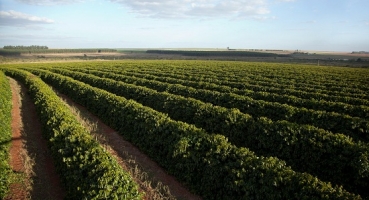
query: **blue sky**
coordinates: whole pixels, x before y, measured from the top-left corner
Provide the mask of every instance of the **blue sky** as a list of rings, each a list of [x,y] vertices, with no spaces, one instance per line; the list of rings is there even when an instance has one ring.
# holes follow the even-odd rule
[[[242,49],[274,49],[334,51],[369,51],[369,0],[363,0],[197,0],[61,0],[0,0],[0,47],[7,45],[45,45],[51,48],[224,48],[228,47]]]

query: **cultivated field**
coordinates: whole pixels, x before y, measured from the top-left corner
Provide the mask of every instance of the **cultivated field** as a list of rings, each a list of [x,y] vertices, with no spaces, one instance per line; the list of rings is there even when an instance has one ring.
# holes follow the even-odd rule
[[[2,160],[8,160],[8,151],[11,141],[11,97],[9,77],[24,85],[36,107],[37,115],[42,127],[42,135],[48,143],[49,153],[53,158],[55,167],[68,198],[89,199],[150,199],[147,189],[142,188],[142,183],[130,173],[129,167],[121,167],[119,158],[119,147],[112,151],[107,150],[99,139],[86,127],[63,101],[62,96],[86,109],[110,128],[119,134],[121,138],[137,147],[151,161],[153,161],[182,185],[171,189],[173,182],[157,179],[167,185],[172,194],[161,198],[194,199],[364,199],[369,197],[369,69],[286,64],[221,61],[137,61],[122,61],[4,64],[0,65],[1,114],[1,134],[0,139]],[[10,180],[6,180],[12,172],[9,165],[2,161],[0,169],[4,169],[1,178],[0,195],[5,196]],[[183,186],[180,193],[174,191]]]

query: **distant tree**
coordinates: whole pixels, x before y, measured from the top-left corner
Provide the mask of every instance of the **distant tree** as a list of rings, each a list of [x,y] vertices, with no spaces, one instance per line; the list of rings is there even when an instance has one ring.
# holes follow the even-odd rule
[[[359,58],[355,61],[360,62],[363,60],[360,58]]]
[[[18,45],[18,46],[7,45],[7,46],[2,47],[5,49],[13,49],[28,50],[33,50],[44,49],[48,49],[48,47],[46,46],[33,45],[29,46]]]

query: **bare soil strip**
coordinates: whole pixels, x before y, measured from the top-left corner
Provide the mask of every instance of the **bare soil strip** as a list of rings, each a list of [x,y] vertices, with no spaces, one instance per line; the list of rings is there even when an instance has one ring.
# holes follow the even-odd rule
[[[14,79],[10,79],[10,81],[12,92],[12,110],[11,112],[12,120],[11,124],[12,134],[10,150],[10,165],[14,174],[12,176],[12,183],[10,186],[10,193],[4,199],[25,199],[29,198],[29,194],[28,187],[29,183],[26,177],[29,174],[25,174],[24,161],[23,157],[26,153],[23,144],[24,139],[21,133],[23,129],[22,125],[22,121],[20,115],[20,110],[21,102],[19,94],[19,86],[15,83]]]
[[[90,129],[94,136],[118,161],[123,168],[131,172],[132,175],[139,184],[141,188],[146,194],[145,199],[181,199],[196,200],[201,198],[191,193],[172,176],[167,174],[164,169],[160,167],[157,163],[153,161],[136,147],[122,138],[116,131],[105,124],[98,118],[91,113],[84,107],[74,102],[66,96],[61,94],[58,94],[61,98],[82,121],[86,127]],[[152,189],[152,184],[159,184],[157,188]]]
[[[14,173],[19,174],[19,173],[24,174],[16,177],[24,180],[17,180],[16,183],[12,184],[10,194],[6,199],[41,199],[46,200],[51,199],[56,200],[64,198],[65,193],[61,185],[59,177],[56,172],[51,156],[48,150],[47,143],[42,136],[42,131],[40,122],[36,112],[35,107],[24,86],[13,79],[10,79],[10,82],[13,96],[12,125],[12,142],[10,152],[11,165]]]

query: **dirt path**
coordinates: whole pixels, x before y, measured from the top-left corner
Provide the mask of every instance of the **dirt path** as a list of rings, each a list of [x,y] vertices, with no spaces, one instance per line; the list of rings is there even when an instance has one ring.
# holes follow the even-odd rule
[[[25,160],[24,158],[27,153],[23,145],[24,138],[21,133],[23,129],[22,124],[22,120],[20,116],[20,112],[21,102],[19,95],[19,89],[13,79],[10,79],[10,81],[12,92],[12,110],[11,112],[12,120],[11,124],[12,134],[10,150],[10,165],[14,174],[13,173],[12,180],[13,183],[10,186],[10,191],[9,195],[4,198],[7,199],[27,199],[29,195],[29,191],[28,191],[30,183],[27,180],[28,175],[24,166]]]
[[[98,118],[92,114],[84,107],[74,102],[64,95],[59,94],[60,97],[70,106],[72,111],[84,122],[86,127],[90,127],[90,130],[96,138],[111,154],[115,156],[118,161],[123,168],[128,169],[136,180],[141,185],[141,189],[145,191],[146,195],[145,199],[181,199],[196,200],[201,198],[191,193],[178,182],[173,176],[169,175],[156,163],[143,153],[136,147],[122,138],[117,132],[105,124]],[[150,182],[154,185],[158,184],[159,187],[152,189]]]
[[[12,141],[10,149],[10,154],[11,166],[16,175],[15,176],[16,182],[10,186],[10,194],[4,199],[41,199],[45,200],[50,199],[56,200],[61,199],[65,196],[65,193],[61,186],[59,177],[56,173],[50,153],[48,152],[47,143],[43,138],[41,132],[41,125],[35,109],[35,107],[24,86],[15,80],[10,78],[10,82],[11,86],[13,107],[12,112]]]

